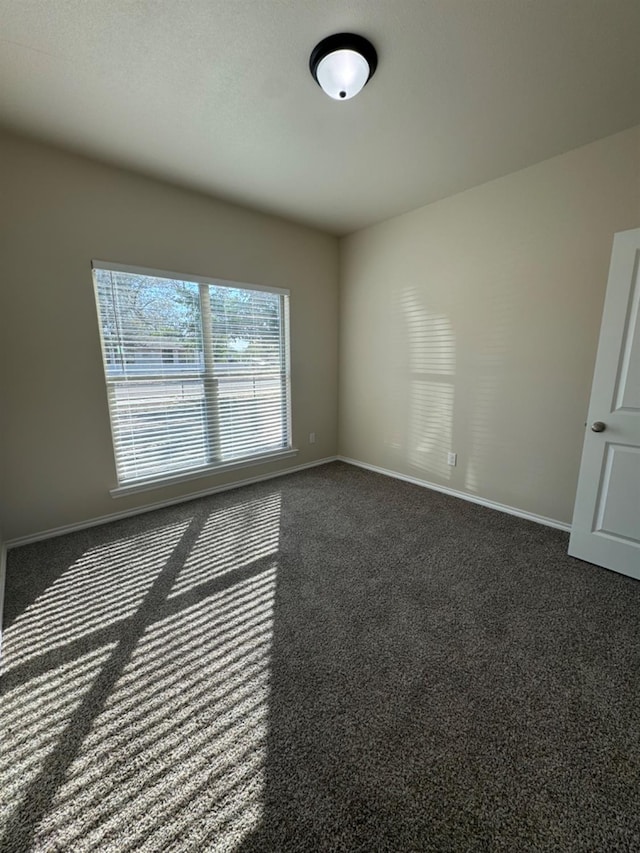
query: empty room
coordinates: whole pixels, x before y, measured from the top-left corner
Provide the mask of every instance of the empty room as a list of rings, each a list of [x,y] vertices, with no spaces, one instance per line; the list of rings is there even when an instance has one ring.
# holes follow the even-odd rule
[[[0,0],[0,850],[9,853],[179,851],[225,853],[640,852],[640,3],[622,0]]]

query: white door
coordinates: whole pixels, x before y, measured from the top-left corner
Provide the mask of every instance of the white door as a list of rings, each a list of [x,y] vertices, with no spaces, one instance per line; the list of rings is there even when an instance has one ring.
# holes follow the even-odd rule
[[[615,235],[591,397],[569,548],[569,555],[640,579],[640,228]]]

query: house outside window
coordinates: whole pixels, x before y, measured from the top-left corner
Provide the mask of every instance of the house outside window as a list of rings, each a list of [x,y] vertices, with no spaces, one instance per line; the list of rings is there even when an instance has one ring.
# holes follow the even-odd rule
[[[128,267],[96,261],[92,263],[114,450],[119,487],[143,485],[190,476],[291,452],[289,344],[289,291]]]

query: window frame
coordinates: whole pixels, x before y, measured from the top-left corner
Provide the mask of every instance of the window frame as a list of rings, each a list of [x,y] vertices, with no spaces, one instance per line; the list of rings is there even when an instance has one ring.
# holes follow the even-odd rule
[[[117,485],[109,490],[112,497],[117,497],[202,478],[243,468],[294,457],[300,452],[293,445],[292,420],[291,372],[290,289],[209,277],[193,274],[143,267],[115,262],[92,259],[91,270],[101,349],[101,358],[109,416],[111,441]],[[283,332],[280,344],[286,385],[286,414],[284,419],[288,445],[276,450],[219,462],[175,472],[167,473],[130,482],[121,482],[119,478],[114,426],[110,400],[110,383],[107,371],[106,351],[101,318],[96,271],[119,272],[224,288],[272,293],[284,297],[281,302],[281,320]]]

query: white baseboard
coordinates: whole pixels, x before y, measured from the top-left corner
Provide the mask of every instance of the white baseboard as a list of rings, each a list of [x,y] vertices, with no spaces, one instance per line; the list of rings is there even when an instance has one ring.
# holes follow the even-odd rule
[[[4,548],[9,549],[101,525],[126,518],[218,493],[232,490],[256,483],[276,478],[314,467],[333,462],[338,461],[337,455],[318,460],[285,469],[277,472],[273,472],[194,492],[172,499],[161,501],[87,520],[79,523],[71,524],[49,529],[38,533],[8,540]]]
[[[373,472],[404,481],[458,498],[550,527],[568,532],[572,529],[570,524],[526,511],[441,485],[373,465],[357,460],[342,456],[337,456],[338,460]]]
[[[130,517],[217,493],[228,491],[336,461],[339,461],[377,473],[407,482],[541,524],[568,532],[571,528],[570,524],[542,516],[467,493],[344,456],[332,456],[275,472],[269,473],[190,493],[177,498],[161,501],[87,520],[82,522],[49,529],[33,534],[9,540],[0,547],[0,606],[2,599],[7,549],[13,548]]]

